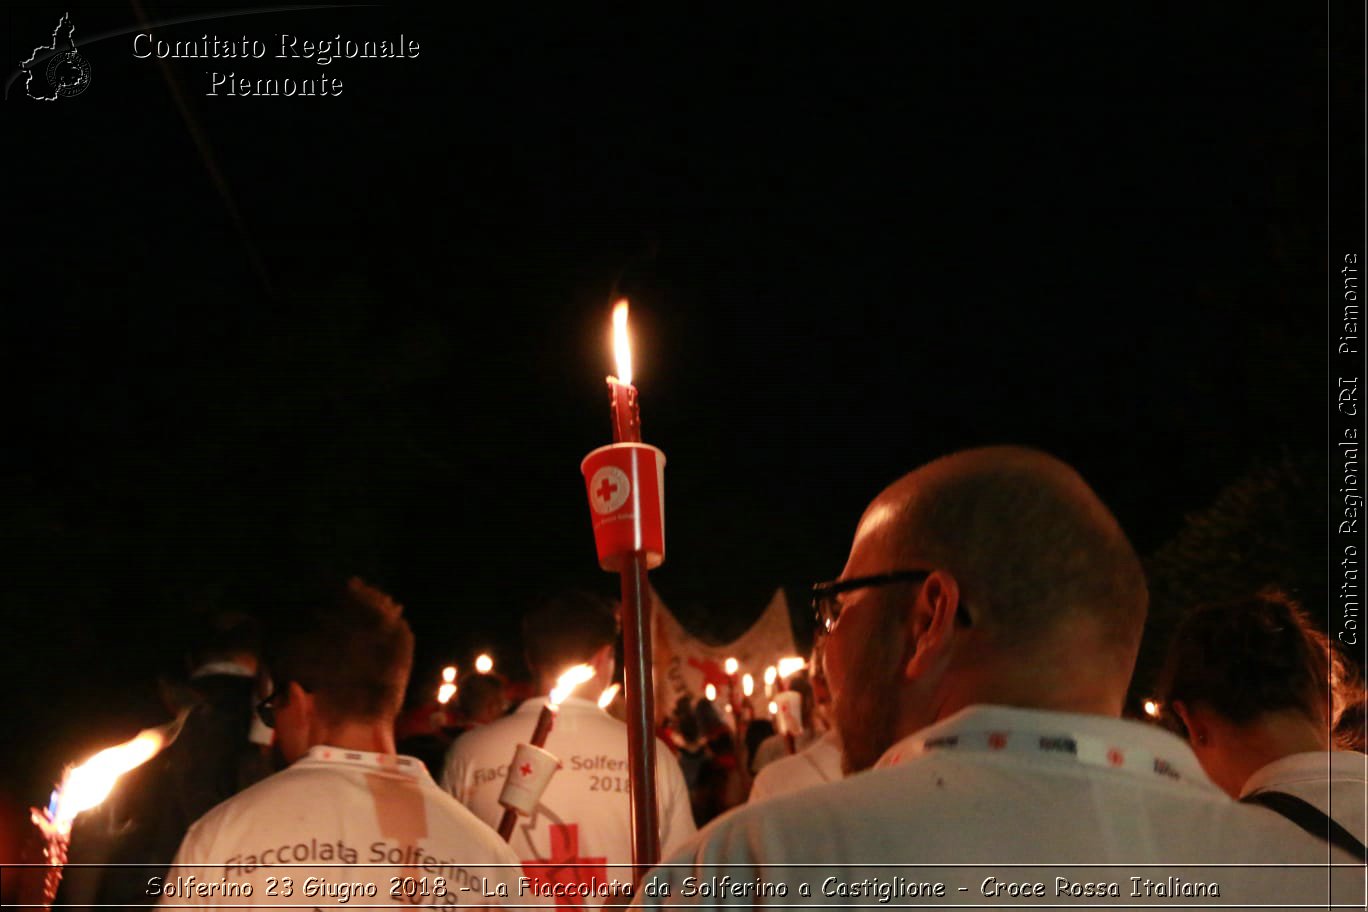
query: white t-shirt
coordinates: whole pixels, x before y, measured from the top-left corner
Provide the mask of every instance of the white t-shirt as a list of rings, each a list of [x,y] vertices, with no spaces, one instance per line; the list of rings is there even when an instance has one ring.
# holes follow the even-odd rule
[[[439,788],[418,759],[317,745],[296,763],[216,806],[191,827],[165,879],[154,894],[161,905],[308,907],[405,904],[437,908],[495,905],[501,882],[513,903],[518,902],[518,859],[493,831]],[[217,892],[201,893],[203,885],[217,887]]]
[[[515,855],[527,862],[565,862],[563,878],[580,882],[625,880],[626,869],[605,869],[604,865],[632,863],[627,727],[587,700],[571,697],[564,701],[544,747],[561,761],[533,815],[518,819],[511,842]],[[524,701],[513,714],[460,736],[448,753],[441,785],[481,819],[496,829],[505,809],[497,802],[517,744],[529,742],[546,699],[536,698]],[[672,753],[656,739],[657,792],[662,852],[672,851],[696,832],[683,773]]]
[[[795,754],[789,754],[787,739],[783,734],[775,734],[763,739],[756,749],[752,765],[757,774],[771,764],[792,756],[804,750],[816,741],[818,736],[810,729],[806,729],[794,736],[795,746]]]
[[[1253,774],[1242,788],[1241,798],[1259,792],[1277,791],[1295,795],[1322,810],[1362,842],[1367,841],[1365,821],[1365,806],[1368,802],[1368,755],[1355,751],[1331,751],[1293,754],[1268,764]]]
[[[784,757],[765,766],[755,777],[748,801],[754,803],[814,786],[840,780],[843,776],[841,765],[842,758],[839,734],[833,728],[796,755]]]
[[[1207,779],[1187,744],[1155,726],[1097,716],[975,705],[893,745],[874,770],[739,809],[715,822],[663,866],[648,874],[638,904],[932,904],[1221,904],[1326,903],[1329,860],[1352,860],[1270,812],[1235,803]],[[1335,868],[1335,902],[1362,903],[1363,868]],[[1219,863],[1263,863],[1268,867],[1196,867]],[[1312,867],[1286,869],[1285,863],[1304,863]]]

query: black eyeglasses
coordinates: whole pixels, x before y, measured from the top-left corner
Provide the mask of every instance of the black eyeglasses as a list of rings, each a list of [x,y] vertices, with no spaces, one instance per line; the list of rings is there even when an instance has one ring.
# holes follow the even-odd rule
[[[876,575],[819,583],[812,587],[812,605],[819,630],[829,633],[839,618],[842,608],[838,595],[859,589],[879,587],[902,582],[922,582],[933,572],[929,570],[907,570]],[[963,626],[971,626],[971,620],[962,599],[956,611],[956,621]]]
[[[275,687],[271,693],[256,705],[256,711],[258,716],[267,727],[274,728],[276,723],[275,712],[275,702],[283,697],[285,692],[285,685]]]

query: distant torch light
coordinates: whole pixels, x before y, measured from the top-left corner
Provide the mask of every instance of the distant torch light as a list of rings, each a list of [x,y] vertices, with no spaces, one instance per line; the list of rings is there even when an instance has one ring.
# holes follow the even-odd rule
[[[807,664],[805,659],[795,656],[780,658],[777,669],[777,673],[780,678],[786,679],[795,673],[805,668]]]
[[[773,685],[777,677],[778,673],[776,666],[769,666],[765,669],[764,676],[764,681],[766,685]]]
[[[744,696],[748,697],[752,696],[754,689],[754,678],[750,673],[746,673],[742,678],[742,689]]]
[[[705,686],[705,696],[708,701],[711,702],[715,701],[717,696],[717,688],[712,684],[710,683]]]
[[[768,705],[768,709],[771,716],[777,716],[779,712],[779,708],[777,702],[771,700]]]
[[[448,682],[440,685],[437,696],[438,702],[444,705],[450,701],[457,691],[457,686],[453,683]]]
[[[442,670],[441,675],[442,681],[447,684],[453,683],[455,681],[457,674],[457,670],[456,666],[447,666]]]
[[[481,674],[488,674],[493,670],[494,664],[492,657],[487,654],[481,654],[475,660],[474,666],[477,672]]]
[[[724,665],[725,673],[729,676],[735,675],[739,668],[739,661],[735,658],[726,658]]]
[[[1143,704],[1144,713],[1151,718],[1159,718],[1161,709],[1161,705],[1156,701],[1152,699],[1146,699]]]

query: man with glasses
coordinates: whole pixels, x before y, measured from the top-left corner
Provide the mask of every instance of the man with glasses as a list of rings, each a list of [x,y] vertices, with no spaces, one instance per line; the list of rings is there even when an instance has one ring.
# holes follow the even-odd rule
[[[493,832],[439,788],[418,759],[395,755],[394,726],[412,666],[414,638],[398,604],[381,592],[354,579],[346,585],[324,586],[289,607],[266,650],[276,689],[258,708],[264,721],[275,726],[278,746],[289,767],[212,809],[191,828],[165,878],[148,878],[148,893],[165,905],[245,906],[448,905],[493,904],[502,890],[516,898],[517,858]]]
[[[931,462],[885,489],[863,513],[843,575],[814,589],[816,606],[828,636],[824,652],[848,778],[742,809],[712,826],[648,877],[658,888],[639,903],[750,905],[755,901],[808,903],[1178,903],[1326,902],[1327,860],[1352,861],[1273,814],[1234,803],[1206,778],[1187,744],[1156,727],[1119,718],[1146,619],[1147,592],[1140,562],[1116,520],[1078,474],[1053,457],[1024,448],[994,447],[963,452]],[[1336,883],[1335,901],[1362,900],[1361,868]]]

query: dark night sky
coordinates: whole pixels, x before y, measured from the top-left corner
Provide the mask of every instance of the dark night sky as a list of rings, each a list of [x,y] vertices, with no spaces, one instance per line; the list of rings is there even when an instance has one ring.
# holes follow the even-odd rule
[[[271,593],[309,566],[363,574],[403,600],[419,634],[420,670],[491,642],[513,660],[513,618],[534,591],[571,583],[614,591],[595,565],[577,463],[607,438],[608,306],[615,291],[631,295],[645,436],[668,453],[669,561],[653,580],[669,605],[734,635],[775,589],[838,574],[861,509],[882,486],[936,454],[978,443],[1039,445],[1079,465],[1148,554],[1249,465],[1283,451],[1320,453],[1323,426],[1324,22],[1315,6],[1239,15],[1123,11],[872,19],[848,9],[817,20],[793,13],[505,16],[452,5],[263,15],[152,30],[165,40],[220,36],[413,37],[422,43],[418,60],[170,61],[275,288],[266,295],[155,61],[133,59],[130,35],[81,47],[95,69],[86,94],[46,105],[24,98],[22,77],[5,101],[8,205],[5,444],[0,454],[9,576],[3,597],[12,711],[44,721],[35,752],[9,765],[26,785],[79,747],[144,718],[157,671],[173,667],[183,619],[215,603],[270,613]],[[342,98],[206,98],[207,71],[343,78]],[[8,67],[49,38],[59,8],[8,8]],[[77,40],[136,24],[130,6],[71,7]],[[152,20],[186,12],[156,3]]]

